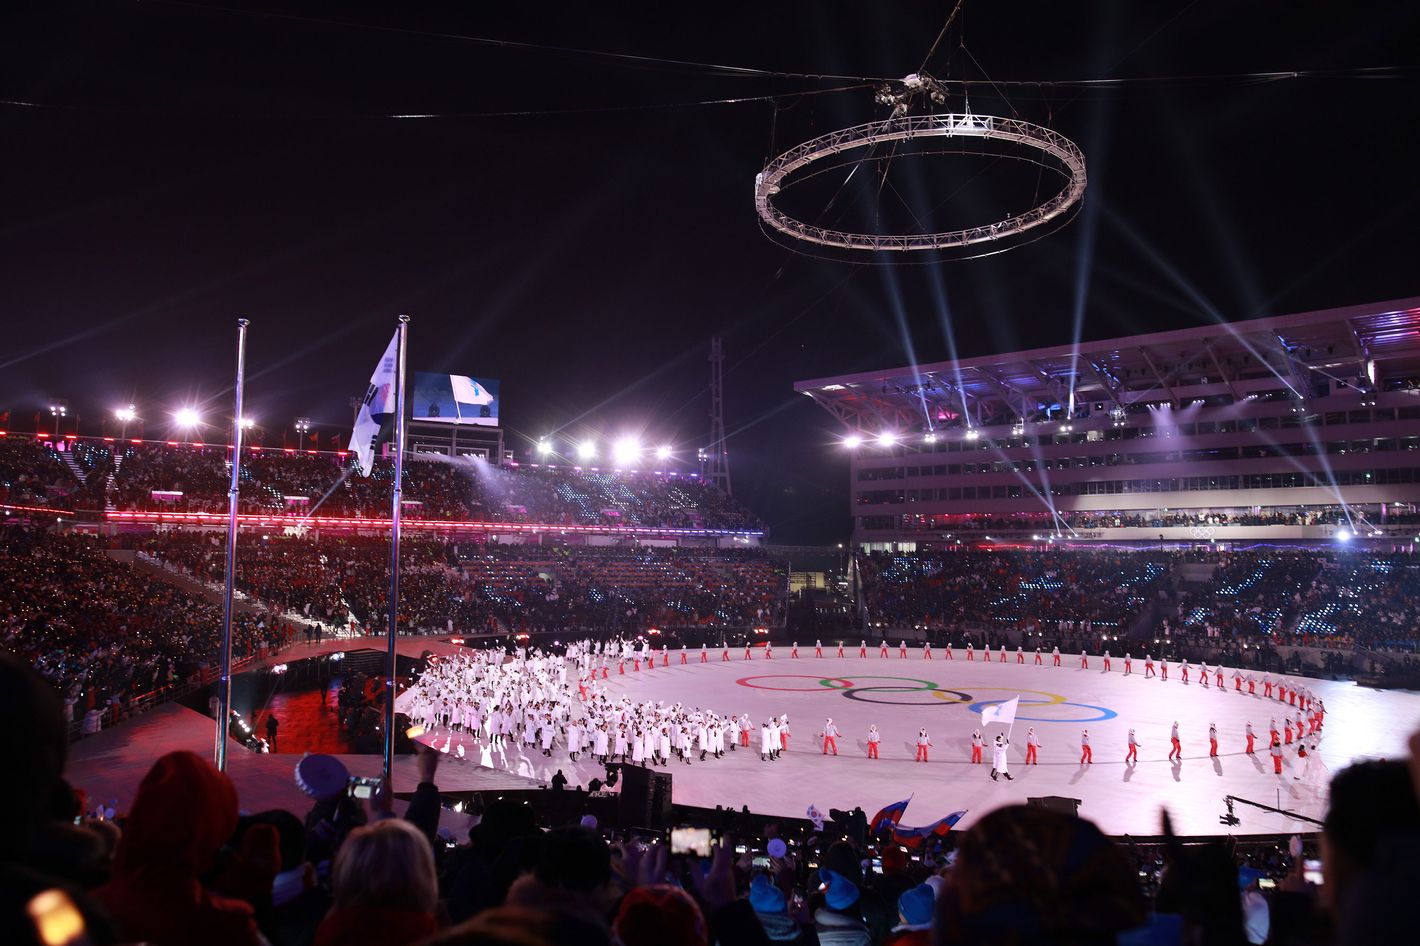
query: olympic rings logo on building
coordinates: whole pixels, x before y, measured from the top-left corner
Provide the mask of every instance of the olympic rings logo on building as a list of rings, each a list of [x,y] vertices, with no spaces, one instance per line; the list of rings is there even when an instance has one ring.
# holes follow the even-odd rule
[[[1006,698],[996,699],[979,699],[975,694],[942,687],[933,681],[899,676],[855,675],[855,679],[815,677],[811,675],[774,674],[744,677],[737,680],[737,684],[748,688],[801,693],[837,693],[851,700],[886,705],[911,706],[953,705],[965,707],[971,714],[978,715],[988,706],[1006,702]],[[1031,694],[1044,699],[1020,699],[1020,708],[1067,706],[1092,711],[1097,715],[1086,717],[1031,716],[1016,714],[1017,721],[1048,723],[1099,723],[1116,717],[1117,713],[1105,707],[1068,701],[1063,695],[1045,691],[1019,690],[997,687],[984,687],[977,690],[1017,694]],[[812,681],[801,685],[778,685],[777,681]],[[889,684],[859,685],[858,681],[893,681]]]
[[[1216,530],[1213,526],[1194,525],[1189,527],[1190,531],[1190,536],[1194,539],[1205,540],[1210,539],[1216,534]]]

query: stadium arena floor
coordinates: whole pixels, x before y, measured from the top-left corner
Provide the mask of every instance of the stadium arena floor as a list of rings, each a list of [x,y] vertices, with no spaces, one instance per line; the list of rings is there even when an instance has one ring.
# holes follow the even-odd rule
[[[1110,834],[1159,834],[1161,808],[1167,808],[1180,835],[1226,833],[1219,821],[1228,794],[1320,819],[1325,814],[1327,774],[1358,759],[1404,755],[1407,737],[1420,717],[1420,693],[1366,689],[1347,682],[1298,680],[1321,697],[1328,709],[1318,765],[1303,782],[1293,743],[1280,778],[1266,752],[1268,723],[1283,718],[1282,704],[1261,694],[1236,693],[1229,669],[1224,690],[1182,682],[1175,664],[1167,681],[1146,678],[1138,656],[1128,677],[1117,655],[1110,673],[1094,655],[1087,670],[1079,669],[1079,655],[1063,655],[1060,668],[1028,662],[968,661],[960,649],[949,662],[939,649],[928,662],[915,647],[901,660],[895,647],[884,660],[870,647],[868,658],[811,657],[789,658],[788,648],[776,648],[774,660],[743,660],[740,650],[726,663],[715,650],[704,665],[693,650],[685,667],[673,651],[669,666],[618,675],[614,666],[605,684],[613,697],[681,703],[725,714],[751,713],[752,747],[688,765],[672,760],[674,802],[707,807],[747,805],[756,813],[803,817],[811,804],[824,811],[861,805],[868,812],[912,795],[903,825],[927,824],[955,810],[968,810],[962,826],[994,808],[1041,795],[1080,798],[1079,812]],[[573,764],[559,747],[549,759],[539,751],[492,751],[462,734],[437,730],[421,738],[455,755],[462,744],[466,758],[450,758],[441,771],[481,766],[544,781],[560,768],[575,785],[605,774],[603,768],[585,757]],[[989,747],[982,765],[970,764],[970,736],[985,704],[1022,697],[1009,757],[1014,781],[991,781]],[[1237,834],[1281,833],[1314,827],[1290,817],[1239,805]],[[782,712],[790,714],[790,746],[778,761],[762,762],[758,753],[759,722]],[[818,738],[827,716],[841,729],[838,756],[823,756]],[[1028,726],[1035,726],[1041,745],[1039,765],[1023,765]],[[1168,761],[1170,725],[1179,721],[1185,758],[1179,764]],[[925,725],[933,743],[928,763],[914,762],[916,734]],[[882,731],[881,759],[866,759],[866,734],[871,723]],[[1127,730],[1133,727],[1140,747],[1137,765],[1124,764]],[[1081,729],[1089,729],[1095,762],[1080,765]],[[1244,726],[1250,720],[1258,734],[1256,755],[1245,754]],[[1219,757],[1209,758],[1207,732],[1210,721],[1219,728]],[[986,730],[988,740],[1004,727],[994,724]]]

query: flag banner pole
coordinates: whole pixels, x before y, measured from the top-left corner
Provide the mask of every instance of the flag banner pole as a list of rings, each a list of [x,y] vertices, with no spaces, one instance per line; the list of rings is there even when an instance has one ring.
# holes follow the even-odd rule
[[[238,331],[232,443],[231,474],[228,497],[229,509],[226,542],[225,573],[222,606],[222,633],[219,658],[220,670],[218,681],[218,708],[215,739],[214,762],[219,771],[225,772],[227,760],[227,732],[230,720],[231,702],[231,667],[233,604],[239,503],[241,453],[243,430],[244,365],[246,337],[249,320],[244,318],[237,321]]]
[[[399,560],[403,462],[405,442],[406,353],[409,316],[401,314],[399,318],[397,357],[396,361],[394,435],[395,453],[392,504],[390,579],[388,602],[388,626],[385,705],[384,712],[383,778],[389,786],[393,759],[395,712],[397,621],[399,606]]]

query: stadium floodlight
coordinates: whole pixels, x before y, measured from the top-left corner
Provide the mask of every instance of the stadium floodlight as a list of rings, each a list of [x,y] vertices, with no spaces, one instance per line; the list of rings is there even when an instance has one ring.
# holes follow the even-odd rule
[[[976,441],[979,437],[979,432],[974,428],[969,428],[965,434],[966,440]]]
[[[932,431],[924,434],[924,442],[930,443],[934,443],[937,441],[937,437],[936,432]]]
[[[851,434],[844,437],[842,442],[843,446],[850,450],[856,450],[863,442],[862,437],[856,434]]]
[[[577,458],[583,461],[588,461],[592,459],[596,456],[596,446],[594,441],[590,440],[586,440],[579,444],[576,449]]]
[[[661,461],[666,461],[670,459],[672,455],[672,447],[669,445],[662,445],[656,449],[656,458]]]
[[[136,420],[136,410],[135,405],[130,404],[125,407],[117,408],[114,413],[117,420],[121,423],[126,424]]]
[[[551,454],[553,449],[551,441],[547,438],[542,438],[537,443],[535,448],[536,452],[539,457],[546,457]]]
[[[248,417],[243,417],[240,422],[240,425],[243,430],[249,431],[256,426],[256,422],[254,418]]]
[[[612,446],[612,457],[614,462],[618,467],[634,465],[639,458],[642,450],[641,445],[636,438],[628,436],[617,440]]]
[[[1339,530],[1336,537],[1339,542],[1345,543],[1350,541],[1352,537],[1352,533],[1347,529],[1343,529]]]
[[[189,407],[185,407],[176,411],[173,415],[175,423],[180,429],[190,429],[200,426],[201,422],[201,415],[196,409]]]
[[[890,431],[884,431],[877,437],[877,442],[880,447],[889,448],[895,444],[897,439],[896,434]]]

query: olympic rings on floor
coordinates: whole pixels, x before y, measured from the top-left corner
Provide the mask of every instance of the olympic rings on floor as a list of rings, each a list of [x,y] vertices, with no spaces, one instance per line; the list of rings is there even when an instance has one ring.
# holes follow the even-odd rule
[[[751,688],[790,692],[822,692],[821,687],[827,687],[832,690],[845,691],[855,687],[854,681],[837,678],[820,678],[810,675],[775,674],[753,676],[737,679],[736,684]],[[816,685],[806,688],[769,686],[751,682],[766,679],[780,680],[785,679],[803,679],[816,681]],[[834,686],[835,682],[842,685]]]
[[[991,687],[978,687],[977,690],[984,691],[992,691],[1013,693],[1018,695],[1029,693],[1051,698],[1047,701],[1028,701],[1040,705],[1059,705],[1067,702],[1064,695],[1044,691]],[[975,705],[982,706],[998,702],[1005,702],[1004,700],[996,701],[987,700]],[[970,703],[974,700],[967,700],[963,702]],[[979,712],[979,709],[973,709],[974,712]]]
[[[917,692],[938,689],[938,685],[931,681],[914,678],[910,678],[895,676],[867,675],[855,675],[857,679],[875,679],[904,681],[921,684],[922,686],[910,688],[904,687],[891,687],[877,686],[870,688],[906,692]]]

